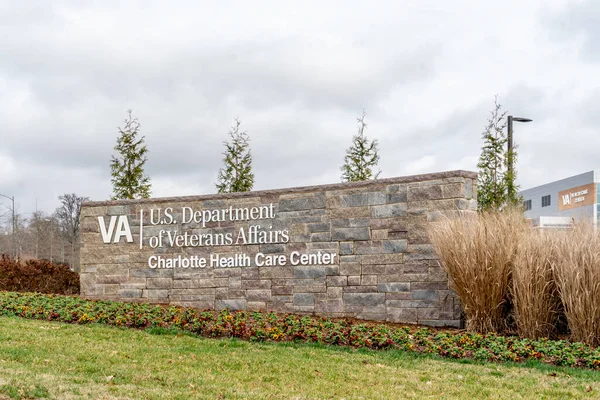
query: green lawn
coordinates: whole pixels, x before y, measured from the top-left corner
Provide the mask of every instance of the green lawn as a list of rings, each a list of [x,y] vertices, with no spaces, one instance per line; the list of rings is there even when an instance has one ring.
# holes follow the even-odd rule
[[[160,334],[96,325],[75,325],[29,320],[13,317],[0,317],[0,399],[46,397],[60,399],[86,398],[99,399],[124,399],[253,398],[276,399],[339,398],[404,398],[411,399],[436,398],[480,399],[600,398],[600,373],[588,370],[579,370],[539,365],[530,366],[452,361],[395,351],[356,351],[350,349],[276,343],[252,343],[230,339],[213,340],[186,335]]]

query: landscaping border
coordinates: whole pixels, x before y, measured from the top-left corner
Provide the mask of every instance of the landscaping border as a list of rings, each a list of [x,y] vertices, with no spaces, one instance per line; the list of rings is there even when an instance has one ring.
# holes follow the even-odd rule
[[[492,334],[485,335],[457,330],[434,330],[424,327],[408,326],[343,319],[336,320],[325,318],[259,311],[201,310],[175,306],[168,307],[148,304],[97,300],[86,300],[78,297],[32,293],[0,292],[0,315],[17,316],[26,318],[80,324],[95,323],[140,329],[153,328],[177,329],[210,338],[230,337],[253,341],[291,341],[374,349],[397,349],[418,353],[433,354],[456,359],[472,359],[484,361],[503,361],[520,362],[533,359],[552,365],[600,369],[600,349],[582,343],[543,339],[535,340]]]

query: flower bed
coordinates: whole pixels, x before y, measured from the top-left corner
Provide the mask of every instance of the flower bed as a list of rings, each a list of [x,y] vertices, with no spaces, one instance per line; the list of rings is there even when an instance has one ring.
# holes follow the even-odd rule
[[[573,343],[562,340],[534,340],[458,331],[436,331],[426,328],[367,323],[351,320],[340,320],[256,311],[203,311],[181,307],[165,307],[143,304],[85,300],[77,297],[31,293],[0,292],[0,315],[82,324],[95,323],[142,329],[155,327],[170,329],[174,328],[206,337],[232,337],[255,341],[297,341],[375,349],[396,349],[453,358],[467,358],[489,361],[522,361],[533,359],[556,365],[600,369],[600,349],[580,343]]]

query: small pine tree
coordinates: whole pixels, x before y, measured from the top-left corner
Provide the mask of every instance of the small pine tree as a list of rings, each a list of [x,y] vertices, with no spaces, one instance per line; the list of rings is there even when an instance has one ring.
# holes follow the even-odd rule
[[[344,165],[340,168],[343,172],[341,178],[342,182],[348,182],[368,180],[377,178],[381,172],[379,170],[375,175],[373,170],[377,165],[379,160],[378,149],[378,142],[376,139],[370,142],[363,133],[367,125],[364,121],[366,114],[363,109],[362,117],[357,118],[358,126],[358,133],[354,135],[352,145],[346,150],[346,154],[344,158]]]
[[[144,135],[139,140],[137,137],[139,132],[140,124],[137,118],[132,118],[132,110],[128,110],[128,118],[124,120],[125,124],[123,128],[118,127],[120,136],[117,139],[117,144],[114,148],[119,154],[115,157],[113,154],[111,162],[111,170],[113,190],[113,194],[112,199],[127,199],[146,198],[150,197],[151,191],[151,185],[149,182],[149,177],[145,176],[143,167],[146,161],[147,148],[144,142]]]
[[[498,98],[496,94],[494,102],[494,108],[490,113],[487,126],[482,136],[484,142],[478,164],[479,169],[477,194],[478,198],[478,206],[481,211],[487,210],[500,209],[508,203],[508,181],[507,166],[508,158],[506,146],[507,146],[507,138],[505,133],[506,123],[506,112],[501,111],[502,107],[498,102]],[[513,151],[513,157],[516,155]]]
[[[240,131],[241,122],[238,118],[234,118],[235,123],[229,132],[230,142],[225,141],[224,143],[226,150],[224,151],[223,166],[218,173],[218,182],[216,186],[218,193],[244,192],[252,190],[254,182],[254,174],[252,171],[252,159],[249,146],[249,138],[246,131]]]

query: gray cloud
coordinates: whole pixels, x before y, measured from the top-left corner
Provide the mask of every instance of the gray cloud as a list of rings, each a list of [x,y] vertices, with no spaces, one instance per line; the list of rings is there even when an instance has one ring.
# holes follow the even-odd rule
[[[0,3],[0,139],[0,193],[17,196],[21,213],[33,212],[36,198],[40,208],[52,212],[59,194],[72,191],[99,200],[110,197],[109,162],[118,131],[129,107],[140,120],[149,150],[147,169],[156,196],[212,193],[227,133],[236,115],[250,135],[257,189],[338,182],[344,153],[356,131],[356,117],[366,107],[369,139],[379,139],[383,177],[461,168],[475,170],[481,144],[479,140],[496,92],[508,112],[535,119],[533,124],[515,126],[515,139],[520,146],[519,177],[522,187],[595,168],[595,128],[598,123],[595,106],[599,98],[600,78],[590,71],[588,53],[593,53],[598,31],[589,18],[597,9],[592,1],[562,5],[556,0],[494,4],[461,0],[456,2],[408,5],[390,1],[345,3],[307,2],[295,7],[277,1],[201,5],[184,1],[168,6],[155,1],[82,3],[77,1]],[[564,163],[556,163],[557,150],[579,155]],[[585,37],[585,52],[575,52],[578,35]],[[553,8],[540,18],[539,9]],[[519,5],[521,12],[516,16],[511,10]]]
[[[600,23],[600,3],[593,0],[585,0],[583,1],[570,3],[563,8],[556,11],[546,10],[544,13],[544,22],[548,27],[551,37],[560,40],[567,40],[574,41],[581,44],[581,56],[585,59],[596,62],[600,61]]]

